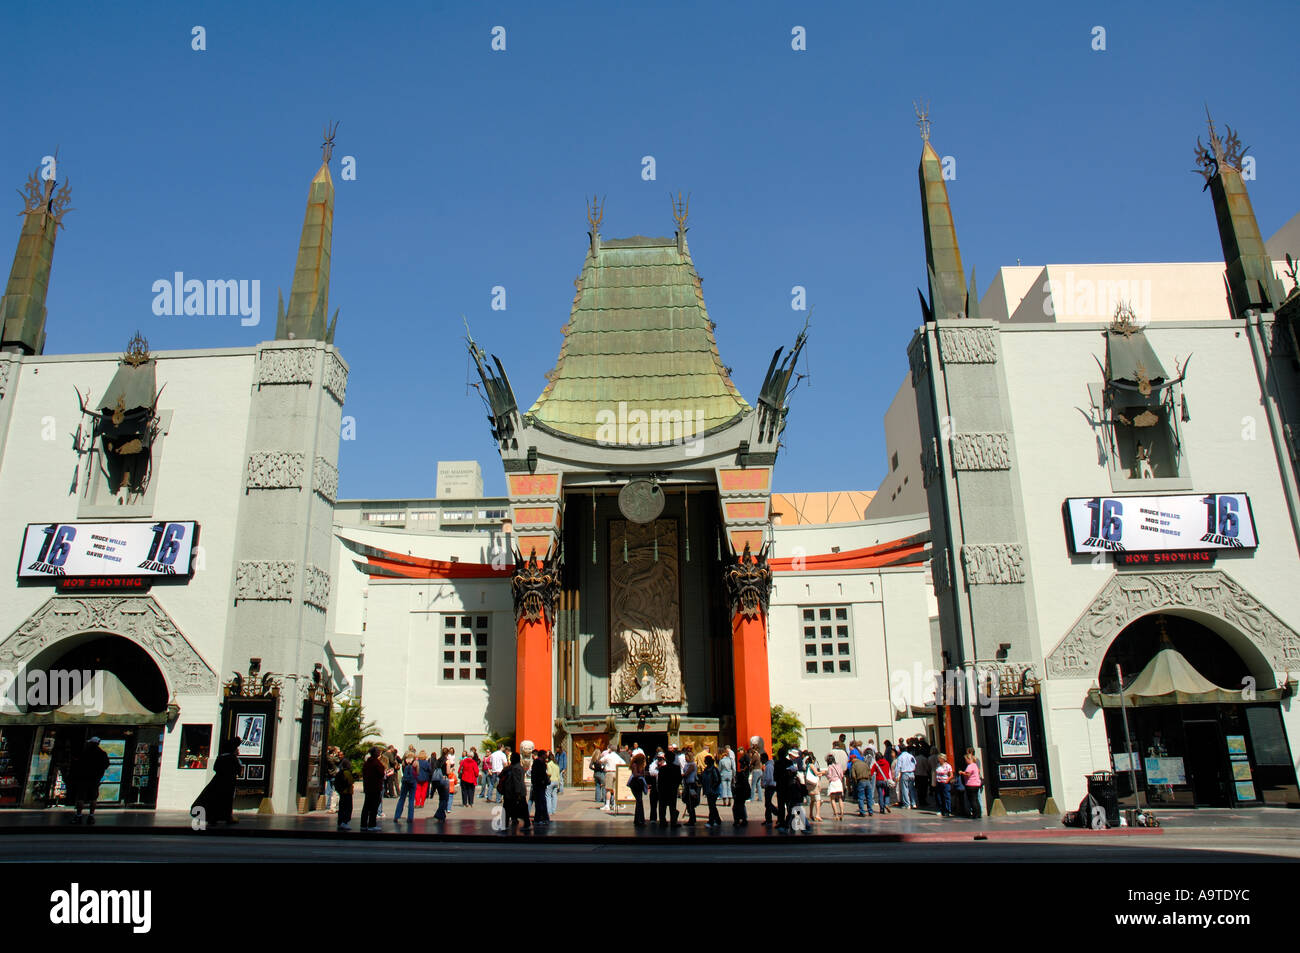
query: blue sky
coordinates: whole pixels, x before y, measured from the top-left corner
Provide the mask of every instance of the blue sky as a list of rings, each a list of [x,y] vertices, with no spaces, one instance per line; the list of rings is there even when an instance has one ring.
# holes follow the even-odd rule
[[[356,439],[341,445],[341,496],[386,498],[433,495],[437,459],[480,459],[489,493],[505,488],[478,397],[467,390],[462,313],[482,346],[502,357],[522,406],[532,403],[554,361],[587,245],[584,196],[606,195],[604,237],[672,234],[668,192],[691,192],[691,246],[724,361],[752,403],[773,348],[791,343],[805,316],[790,309],[792,285],[806,286],[815,314],[775,481],[778,490],[875,489],[887,467],[881,417],[906,371],[905,347],[920,319],[915,290],[925,272],[916,173],[920,147],[911,101],[930,99],[936,150],[958,160],[949,188],[965,265],[976,267],[982,293],[999,265],[1077,262],[1213,260],[1222,257],[1209,198],[1190,169],[1205,104],[1239,131],[1259,164],[1250,195],[1266,238],[1300,208],[1300,131],[1288,112],[1296,86],[1294,4],[1065,4],[892,6],[861,3],[465,3],[163,4],[5,4],[0,19],[6,54],[0,61],[0,186],[17,187],[56,144],[75,205],[59,238],[48,302],[47,354],[119,351],[138,327],[156,349],[246,346],[273,336],[276,287],[289,291],[308,184],[318,165],[321,126],[340,120],[333,173],[337,184],[331,305],[341,309],[336,343],[352,368],[345,412],[356,419]],[[263,324],[244,328],[235,317],[155,317],[151,284],[180,270],[188,277],[261,280]],[[0,215],[0,254],[7,267],[20,220]],[[341,181],[339,157],[355,156],[357,180]],[[507,288],[507,310],[490,310],[494,285]],[[205,26],[207,51],[191,50],[192,26]],[[807,51],[791,50],[792,27],[806,28]],[[642,156],[656,157],[656,181],[642,180]],[[493,52],[491,30],[506,27],[506,51]],[[1092,28],[1106,28],[1106,51],[1092,50]]]

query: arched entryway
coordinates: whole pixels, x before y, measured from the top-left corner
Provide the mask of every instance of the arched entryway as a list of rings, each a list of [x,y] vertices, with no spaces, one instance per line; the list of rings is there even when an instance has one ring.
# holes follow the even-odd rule
[[[32,655],[19,672],[8,705],[0,716],[0,802],[11,806],[44,807],[68,803],[67,779],[73,762],[90,738],[96,737],[110,761],[98,792],[101,806],[153,808],[156,804],[162,740],[169,716],[169,691],[167,680],[149,652],[124,636],[100,632],[84,632],[61,640]]]
[[[1132,804],[1134,781],[1145,803],[1158,806],[1223,807],[1294,803],[1297,799],[1296,779],[1279,703],[1290,688],[1274,688],[1268,663],[1249,640],[1219,633],[1222,621],[1186,610],[1144,615],[1129,622],[1111,642],[1101,661],[1097,675],[1099,689],[1089,694],[1091,702],[1102,707],[1121,800]],[[1130,765],[1129,751],[1137,753]]]

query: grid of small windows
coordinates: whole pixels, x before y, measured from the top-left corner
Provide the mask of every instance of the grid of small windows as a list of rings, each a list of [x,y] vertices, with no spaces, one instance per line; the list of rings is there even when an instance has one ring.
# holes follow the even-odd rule
[[[853,671],[853,657],[851,623],[847,606],[829,607],[805,607],[801,609],[802,623],[802,642],[805,675],[851,675]]]
[[[443,618],[442,641],[442,677],[443,681],[487,682],[490,618],[486,615],[465,615],[445,614]]]

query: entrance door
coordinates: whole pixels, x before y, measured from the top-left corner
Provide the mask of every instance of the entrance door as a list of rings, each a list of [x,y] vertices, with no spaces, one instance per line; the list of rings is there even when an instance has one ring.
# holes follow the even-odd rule
[[[657,748],[663,748],[666,752],[668,743],[668,736],[666,732],[624,732],[621,736],[621,742],[627,745],[631,749],[635,749],[638,745],[646,754],[648,759],[652,759]]]
[[[1188,779],[1196,806],[1229,807],[1228,782],[1226,777],[1223,732],[1216,721],[1185,721],[1184,726],[1186,741],[1186,763]]]

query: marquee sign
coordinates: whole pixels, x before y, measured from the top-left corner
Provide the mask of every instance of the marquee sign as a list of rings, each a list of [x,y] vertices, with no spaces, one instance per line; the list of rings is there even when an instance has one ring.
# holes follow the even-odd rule
[[[1064,509],[1071,550],[1075,554],[1110,552],[1180,552],[1255,548],[1258,543],[1249,498],[1243,493],[1178,495],[1072,498],[1066,500]]]
[[[189,522],[81,523],[28,524],[24,534],[18,571],[18,579],[45,579],[62,581],[66,578],[100,578],[183,577],[191,575],[198,524]]]

